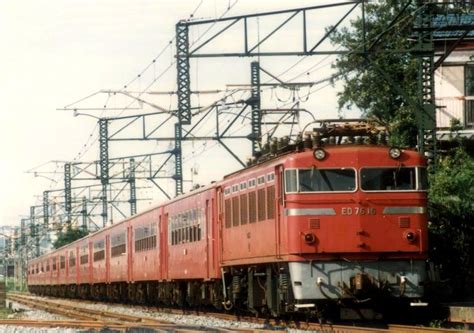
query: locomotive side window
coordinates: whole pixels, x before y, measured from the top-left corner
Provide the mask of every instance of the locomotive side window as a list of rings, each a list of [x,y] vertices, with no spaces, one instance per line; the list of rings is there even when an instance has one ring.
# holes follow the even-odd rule
[[[405,167],[401,168],[365,168],[361,169],[361,186],[362,190],[371,191],[398,191],[417,190],[416,172],[416,168],[412,167]]]
[[[105,259],[105,241],[103,240],[98,241],[94,242],[94,253],[93,258],[94,262],[96,262]]]
[[[298,189],[297,184],[298,186],[297,179],[297,170],[295,169],[285,170],[285,188],[287,193],[299,192],[298,191]]]
[[[351,169],[319,169],[314,168],[310,169],[300,169],[298,173],[298,178],[299,192],[311,192],[354,191],[356,187],[355,174],[355,170]]]
[[[427,169],[424,167],[420,168],[416,168],[418,169],[418,190],[427,190],[428,188]]]
[[[120,256],[125,253],[126,253],[126,234],[127,233],[123,232],[121,233],[112,235],[111,238],[111,257],[115,257]]]

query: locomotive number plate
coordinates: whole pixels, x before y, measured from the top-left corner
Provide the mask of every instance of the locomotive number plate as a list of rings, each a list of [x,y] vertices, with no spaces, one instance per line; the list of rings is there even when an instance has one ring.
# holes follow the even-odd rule
[[[345,216],[356,215],[376,215],[376,210],[375,208],[367,207],[369,208],[361,207],[342,207],[341,210],[341,215],[347,215]]]

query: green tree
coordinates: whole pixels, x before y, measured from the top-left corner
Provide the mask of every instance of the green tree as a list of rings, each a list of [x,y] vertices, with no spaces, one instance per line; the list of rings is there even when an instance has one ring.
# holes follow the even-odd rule
[[[57,249],[72,242],[88,235],[88,231],[81,228],[73,228],[69,225],[66,230],[59,233],[57,238],[53,245],[54,248]]]
[[[429,203],[430,226],[430,258],[442,268],[441,272],[453,290],[456,297],[461,298],[472,296],[474,283],[474,260],[473,256],[474,250],[474,158],[468,154],[460,147],[453,150],[450,155],[443,157],[440,161],[436,171],[430,175]]]
[[[414,47],[410,40],[417,6],[409,6],[399,15],[406,1],[388,0],[366,4],[365,54],[354,52],[342,55],[333,67],[341,80],[344,88],[338,95],[339,109],[358,107],[366,117],[371,118],[388,127],[391,133],[391,144],[414,147],[417,134],[415,116],[418,92],[417,76],[418,60],[408,52],[403,53],[395,51]],[[472,254],[474,250],[474,160],[461,148],[457,148],[441,159],[438,168],[430,174],[429,206],[430,258],[441,267],[442,276],[453,288],[457,295],[466,296],[469,292],[473,293],[474,277],[474,264]],[[353,20],[350,27],[341,28],[332,35],[331,41],[345,49],[359,51],[363,50],[364,41],[362,20],[360,17]],[[396,22],[389,27],[391,21]]]
[[[395,0],[365,4],[365,30],[361,16],[353,20],[350,27],[343,27],[331,35],[331,42],[348,50],[359,51],[366,50],[365,55],[358,52],[351,52],[340,57],[333,66],[339,79],[343,81],[343,89],[338,94],[339,109],[356,107],[360,109],[363,115],[376,121],[385,126],[389,129],[392,144],[403,146],[414,146],[416,142],[416,127],[414,114],[417,95],[417,59],[408,52],[396,52],[402,50],[406,50],[413,46],[409,38],[412,32],[414,7],[403,8],[405,3]],[[389,26],[392,21],[395,23]]]

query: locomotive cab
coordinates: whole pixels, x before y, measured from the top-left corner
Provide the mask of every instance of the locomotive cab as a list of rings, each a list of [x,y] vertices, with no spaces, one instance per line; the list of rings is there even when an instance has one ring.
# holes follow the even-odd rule
[[[427,247],[426,176],[426,165],[422,156],[411,150],[391,150],[388,146],[365,145],[333,145],[292,155],[284,164],[284,193],[282,211],[288,253],[294,258],[288,263],[288,267],[296,309],[315,307],[318,301],[326,300],[351,301],[356,304],[368,302],[386,296],[409,299],[422,297]]]

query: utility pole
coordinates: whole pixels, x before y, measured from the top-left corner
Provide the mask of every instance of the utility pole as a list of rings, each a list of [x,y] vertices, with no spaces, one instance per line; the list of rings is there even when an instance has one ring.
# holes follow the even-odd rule
[[[108,120],[100,117],[99,122],[99,132],[100,166],[100,178],[102,186],[102,217],[103,227],[105,227],[107,223],[108,217],[108,196],[109,172],[108,142]]]
[[[71,180],[71,163],[66,163],[64,166],[64,199],[65,203],[64,203],[66,214],[66,222],[69,226],[71,224],[72,216],[71,217],[72,209],[72,201]]]
[[[130,215],[132,216],[136,214],[137,212],[137,206],[136,187],[135,170],[136,166],[134,158],[131,158],[129,164],[130,171],[129,172],[130,197],[129,202],[130,200]]]
[[[434,14],[432,6],[426,3],[426,1],[420,0],[418,2],[419,11],[417,19],[417,26],[418,34],[417,47],[419,52],[418,83],[419,103],[423,109],[416,113],[418,129],[418,148],[421,153],[425,153],[433,162],[436,161],[436,108],[435,104],[434,65],[434,49],[432,23],[432,19]]]
[[[251,113],[251,133],[249,137],[252,142],[252,156],[256,156],[257,151],[260,151],[261,139],[261,118],[262,120],[261,111],[260,86],[260,69],[259,62],[253,61],[251,64],[251,99],[246,103],[250,104],[252,110]]]

